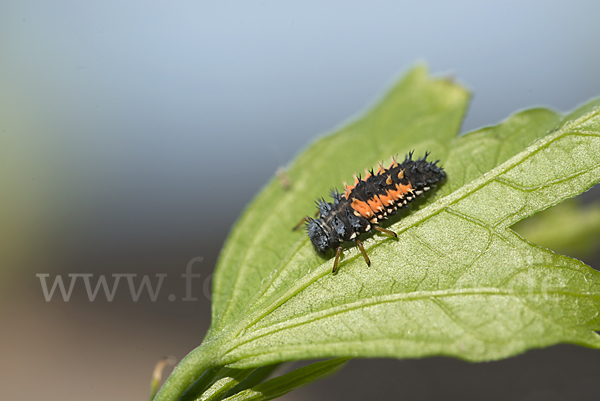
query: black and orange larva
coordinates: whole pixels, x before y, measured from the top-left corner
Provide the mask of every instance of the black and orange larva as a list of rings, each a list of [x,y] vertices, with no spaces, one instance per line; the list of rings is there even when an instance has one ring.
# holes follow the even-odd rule
[[[379,221],[387,219],[416,198],[435,187],[439,183],[445,179],[446,175],[442,168],[436,165],[440,161],[430,162],[426,160],[429,153],[426,152],[424,157],[416,160],[411,159],[414,152],[410,152],[400,164],[394,157],[391,166],[386,169],[380,163],[377,172],[368,171],[364,179],[357,175],[352,186],[344,184],[345,188],[343,195],[334,189],[331,193],[334,203],[328,203],[322,198],[317,200],[318,218],[305,217],[295,228],[299,228],[305,221],[308,235],[316,250],[322,253],[336,247],[336,254],[332,272],[336,273],[342,248],[339,244],[345,241],[354,241],[359,248],[366,262],[370,267],[370,261],[358,236],[363,233],[370,232],[374,229],[395,237],[396,233],[376,225]]]

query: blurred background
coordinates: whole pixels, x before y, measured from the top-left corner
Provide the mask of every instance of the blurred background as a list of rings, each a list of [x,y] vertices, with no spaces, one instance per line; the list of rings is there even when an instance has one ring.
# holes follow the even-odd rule
[[[542,105],[566,112],[600,93],[600,1],[403,2],[393,1],[239,1],[223,2],[189,1],[164,2],[148,1],[7,1],[0,3],[0,378],[0,399],[146,400],[153,366],[161,356],[172,355],[179,359],[200,343],[210,323],[210,278],[220,249],[232,225],[247,204],[280,167],[289,163],[307,144],[373,104],[392,81],[418,61],[425,61],[434,74],[452,75],[475,94],[462,132],[497,123],[520,108]],[[389,399],[395,393],[407,400],[462,399],[576,400],[596,399],[600,354],[596,351],[563,345],[498,362],[475,365],[449,359],[352,361],[340,374],[287,395],[284,400]],[[167,274],[155,301],[144,291],[137,302],[133,300],[124,275],[111,303],[101,290],[93,302],[89,300],[81,277],[66,302],[57,289],[47,302],[39,274],[45,274],[49,292],[57,274],[63,277],[68,291],[71,274],[93,274],[92,287],[100,275],[129,274],[137,289],[145,273],[156,288],[159,274]],[[195,275],[191,297],[186,293],[181,277],[189,263]],[[585,262],[599,266],[593,256]],[[377,393],[365,388],[373,383]]]

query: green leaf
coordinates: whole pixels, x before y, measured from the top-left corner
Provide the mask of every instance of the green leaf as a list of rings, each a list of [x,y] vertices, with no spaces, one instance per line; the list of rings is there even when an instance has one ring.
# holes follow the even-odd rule
[[[329,360],[317,362],[308,366],[297,369],[284,375],[280,376],[258,385],[250,389],[245,390],[225,399],[225,401],[261,401],[273,399],[285,394],[294,389],[329,375],[341,368],[344,363],[347,362],[348,358],[337,358]]]
[[[589,189],[600,180],[600,109],[593,102],[572,113],[572,121],[544,108],[520,112],[499,125],[456,137],[469,99],[465,90],[446,79],[431,79],[421,67],[408,74],[371,112],[311,146],[288,171],[293,187],[287,191],[276,181],[271,182],[245,211],[224,248],[215,275],[212,327],[202,345],[185,358],[162,388],[157,400],[175,400],[207,368],[227,365],[241,370],[296,359],[331,357],[389,357],[402,358],[447,355],[473,361],[487,361],[562,342],[600,348],[599,328],[600,274],[584,264],[527,242],[510,228],[515,223]],[[373,264],[368,268],[356,248],[345,249],[338,275],[331,275],[332,259],[317,254],[304,234],[290,231],[302,216],[314,213],[314,199],[326,195],[329,189],[351,179],[353,174],[395,154],[403,155],[413,148],[419,156],[427,150],[441,160],[449,179],[434,195],[389,222],[391,229],[398,233],[398,239],[376,234],[363,241]]]
[[[243,314],[251,300],[266,291],[273,296],[273,287],[267,287],[268,282],[284,270],[286,281],[304,276],[309,267],[323,262],[302,237],[290,231],[304,215],[314,213],[315,198],[326,196],[332,187],[341,185],[343,181],[351,181],[354,173],[361,171],[380,160],[389,160],[391,155],[405,153],[413,149],[420,153],[430,150],[434,155],[441,154],[456,135],[467,107],[468,92],[446,80],[431,80],[422,67],[414,70],[391,91],[372,111],[333,135],[324,138],[314,144],[298,158],[288,173],[293,186],[288,192],[276,181],[271,182],[246,211],[231,234],[221,255],[214,281],[212,330],[217,330],[237,320]],[[311,259],[311,264],[295,263],[292,267],[289,260],[299,251]]]
[[[237,386],[228,392],[224,397],[228,397],[244,390],[252,388],[261,383],[269,377],[277,369],[282,365],[280,364],[274,364],[261,367],[254,370],[252,372],[248,377]]]
[[[564,254],[584,257],[591,256],[597,248],[600,241],[600,202],[584,205],[576,199],[570,199],[531,218],[520,222],[511,228],[531,242]]]
[[[187,391],[180,401],[190,401],[200,399],[206,401],[217,401],[222,399],[226,393],[238,385],[247,378],[253,371],[253,369],[235,369],[223,368],[217,375],[218,379],[211,383],[210,387],[201,393],[201,397],[198,396],[195,391]]]

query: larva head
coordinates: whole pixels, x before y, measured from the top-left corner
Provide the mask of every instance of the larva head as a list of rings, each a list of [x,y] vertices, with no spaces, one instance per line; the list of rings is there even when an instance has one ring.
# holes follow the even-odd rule
[[[323,253],[337,245],[337,241],[335,236],[333,232],[324,224],[323,225],[320,218],[315,220],[311,219],[308,223],[307,228],[308,235],[315,248],[320,252]]]

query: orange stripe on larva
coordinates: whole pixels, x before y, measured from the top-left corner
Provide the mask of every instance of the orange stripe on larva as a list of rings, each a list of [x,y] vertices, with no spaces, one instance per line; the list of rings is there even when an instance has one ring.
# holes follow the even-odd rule
[[[383,205],[378,197],[376,195],[372,197],[367,201],[367,202],[371,209],[375,212],[380,212],[384,209]]]
[[[403,198],[403,194],[399,191],[390,189],[390,190],[387,191],[388,196],[389,196],[395,201],[396,201]]]
[[[344,183],[345,189],[345,191],[344,196],[347,198],[345,199],[349,199],[350,192],[354,189],[359,182],[360,182],[357,176],[355,175],[354,177],[355,181],[353,185],[346,185],[348,184]]]
[[[388,206],[393,205],[394,201],[394,199],[390,193],[389,194],[389,190],[385,195],[380,195],[379,198],[384,205]]]
[[[374,214],[372,210],[366,202],[358,200],[359,199],[354,198],[352,201],[350,206],[364,217],[368,219],[370,219]]]
[[[395,189],[391,189],[387,191],[387,195],[391,197],[394,201],[398,201],[400,199],[404,198],[404,195],[410,192],[412,192],[412,188],[411,183],[408,183],[408,185],[396,184]]]
[[[411,193],[413,192],[411,183],[409,181],[408,185],[397,184],[396,187],[398,190],[402,192],[402,194]]]

